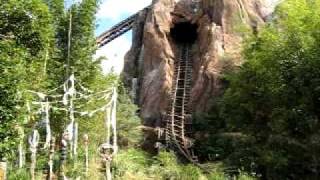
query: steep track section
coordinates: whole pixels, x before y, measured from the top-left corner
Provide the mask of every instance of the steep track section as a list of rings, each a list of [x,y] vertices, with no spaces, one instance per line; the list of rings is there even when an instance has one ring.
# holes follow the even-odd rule
[[[171,103],[168,109],[166,117],[165,133],[165,137],[167,145],[172,148],[177,149],[189,160],[194,163],[197,163],[198,159],[194,154],[192,148],[193,143],[190,137],[192,124],[191,118],[192,118],[191,114],[192,112],[190,104],[190,95],[192,79],[192,59],[191,48],[192,44],[186,43],[188,44],[179,44],[179,56],[176,60],[175,65],[174,80],[172,90],[171,99]]]
[[[178,151],[191,162],[198,164],[198,158],[194,155],[192,147],[194,141],[191,139],[192,123],[192,112],[191,108],[190,97],[192,78],[192,55],[191,51],[192,43],[188,42],[183,43],[178,43],[178,57],[175,62],[175,67],[171,97],[171,103],[168,108],[165,120],[165,140],[168,147]],[[99,48],[107,44],[125,33],[133,28],[135,22],[141,11],[149,10],[151,6],[149,6],[117,24],[107,31],[101,34],[96,40]],[[163,140],[163,136],[160,135],[159,138]]]
[[[146,10],[150,10],[148,9],[152,6],[149,6],[131,16],[115,25],[111,28],[103,33],[99,36],[97,37],[96,41],[98,45],[99,48],[102,47],[112,41],[125,33],[133,28],[136,18],[138,17],[140,12]]]
[[[118,37],[122,35],[128,31],[132,29],[133,25],[138,14],[139,13],[137,13],[122,21],[114,26],[109,30],[101,34],[97,39],[97,43],[99,48],[107,44]]]

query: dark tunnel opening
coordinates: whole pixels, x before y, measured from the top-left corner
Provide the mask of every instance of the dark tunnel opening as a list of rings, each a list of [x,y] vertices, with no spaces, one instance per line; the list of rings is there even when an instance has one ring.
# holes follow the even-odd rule
[[[197,24],[192,24],[189,22],[183,22],[175,24],[173,28],[171,28],[170,33],[171,37],[178,43],[193,43],[196,41],[197,37],[197,28],[198,28]]]

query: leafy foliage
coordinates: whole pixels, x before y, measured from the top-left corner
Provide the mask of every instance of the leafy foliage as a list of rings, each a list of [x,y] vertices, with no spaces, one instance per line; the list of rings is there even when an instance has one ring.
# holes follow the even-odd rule
[[[253,179],[241,171],[271,179],[319,179],[320,136],[319,132],[320,80],[320,32],[320,2],[312,0],[288,0],[277,9],[275,19],[256,35],[247,40],[243,54],[246,61],[237,71],[226,77],[230,85],[222,99],[218,101],[210,113],[197,117],[196,129],[202,132],[201,142],[196,142],[203,159],[210,153],[210,160],[219,161],[223,160],[228,166],[224,169],[236,172],[240,179]],[[33,99],[24,92],[29,89],[44,92],[61,85],[73,72],[82,85],[98,91],[113,87],[119,78],[113,75],[104,76],[101,71],[98,60],[92,59],[96,49],[94,36],[95,22],[95,15],[99,2],[98,0],[84,0],[65,9],[63,0],[8,0],[0,4],[0,152],[0,158],[16,159],[12,147],[17,147],[18,136],[17,127],[31,127],[39,117],[33,117],[26,122],[26,101]],[[157,156],[152,156],[140,150],[138,146],[142,138],[140,120],[136,115],[137,108],[130,101],[123,86],[119,85],[120,94],[118,112],[119,141],[122,148],[113,165],[114,178],[121,179],[228,179],[222,169],[214,168],[218,171],[208,175],[193,165],[181,164],[173,153],[162,152]],[[103,113],[92,117],[76,117],[80,125],[80,136],[85,133],[89,133],[90,141],[90,177],[100,178],[96,174],[100,165],[97,146],[104,142]],[[51,119],[56,137],[60,135],[68,120],[64,112],[53,111]],[[80,163],[84,157],[84,152],[80,151],[78,160],[68,164],[67,176],[84,176],[83,167]],[[91,109],[104,104],[104,100],[98,99],[93,102],[78,101],[75,106],[84,105],[82,109]],[[22,169],[15,173],[9,173],[11,179],[21,179],[30,177],[26,170]],[[40,153],[40,157],[37,165],[39,170],[45,166],[48,157]],[[83,149],[82,143],[79,149]]]
[[[15,127],[23,123],[24,115],[20,109],[25,105],[20,101],[26,98],[23,93],[23,90],[32,86],[40,88],[41,71],[39,71],[44,60],[44,51],[47,47],[52,35],[50,24],[50,16],[48,12],[48,8],[40,0],[26,1],[9,0],[0,4],[0,57],[0,87],[1,85],[0,94],[0,159],[6,156],[11,152],[10,148],[15,145],[15,143],[18,137]],[[35,79],[31,77],[40,77],[40,79]]]
[[[219,145],[216,138],[217,134],[210,136],[217,141],[211,142],[211,148],[229,152],[223,156],[229,164],[248,171],[257,173],[268,179],[319,179],[319,160],[320,140],[319,127],[320,71],[319,51],[320,5],[319,1],[303,1],[288,0],[279,7],[275,15],[276,18],[257,35],[247,40],[243,54],[246,61],[236,73],[227,76],[230,84],[220,104],[220,111],[212,112],[216,117],[211,121],[222,119],[225,124],[217,131],[227,133],[237,133],[239,137],[232,140],[225,138],[219,140],[226,142]]]

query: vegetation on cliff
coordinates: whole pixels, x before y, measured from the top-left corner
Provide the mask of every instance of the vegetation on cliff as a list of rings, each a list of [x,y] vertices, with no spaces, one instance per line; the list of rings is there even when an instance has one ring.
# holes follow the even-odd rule
[[[8,161],[8,179],[31,179],[30,172],[30,158],[29,146],[26,142],[32,130],[41,120],[42,116],[36,113],[30,114],[30,111],[35,111],[30,102],[40,100],[28,91],[47,93],[58,87],[73,73],[82,85],[92,90],[98,91],[117,86],[119,93],[117,119],[120,151],[112,166],[113,176],[117,179],[197,179],[206,177],[200,169],[192,165],[181,165],[177,159],[174,153],[162,152],[157,156],[153,156],[141,150],[138,144],[142,141],[141,123],[139,118],[136,114],[137,108],[130,101],[125,88],[120,84],[116,85],[114,81],[119,81],[116,75],[110,74],[106,76],[102,74],[99,60],[92,59],[96,49],[94,36],[95,24],[95,13],[99,2],[95,0],[84,0],[80,3],[73,4],[69,9],[65,9],[63,0],[11,0],[0,3],[0,77],[0,161]],[[84,144],[81,137],[86,133],[89,137],[89,167],[88,178],[95,179],[103,178],[103,172],[101,168],[101,158],[97,148],[105,141],[104,113],[99,113],[91,117],[76,116],[79,123],[79,147],[78,158],[74,159],[68,156],[65,172],[66,176],[74,178],[81,177],[86,177],[84,166]],[[63,105],[56,105],[50,112],[52,135],[59,139],[69,121],[65,112],[58,111],[59,108],[63,109]],[[38,150],[35,172],[36,179],[44,179],[48,168],[48,151],[40,148]],[[75,106],[84,109],[92,109],[103,104],[103,100],[96,99],[92,102],[76,102]],[[26,151],[27,162],[22,168],[18,166],[18,148],[19,142],[24,142],[22,148]],[[58,149],[54,158],[54,173],[58,176],[60,156]],[[224,174],[220,172],[209,175],[224,178]],[[45,134],[40,130],[41,145]],[[63,90],[59,89],[56,93],[64,94]],[[59,143],[57,139],[57,148],[59,148]]]
[[[104,90],[115,86],[119,91],[117,118],[120,151],[114,160],[111,168],[114,179],[171,179],[192,180],[205,179],[219,180],[229,179],[234,175],[243,180],[259,178],[266,179],[320,179],[320,135],[319,131],[320,101],[320,2],[315,0],[288,0],[280,6],[274,14],[274,19],[252,36],[245,40],[243,55],[245,62],[236,71],[228,73],[224,78],[228,85],[224,94],[219,100],[215,99],[212,110],[207,114],[202,114],[195,117],[196,142],[197,152],[201,160],[207,163],[202,166],[213,173],[205,173],[199,166],[183,163],[175,153],[162,151],[156,156],[147,153],[139,147],[143,137],[141,119],[136,115],[137,107],[133,105],[118,77],[113,74],[103,75],[100,66],[100,61],[93,58],[96,49],[94,33],[95,27],[95,14],[99,4],[99,0],[84,0],[66,9],[63,0],[7,0],[3,2],[0,0],[0,148],[0,160],[8,161],[9,179],[30,179],[29,171],[30,159],[24,168],[18,168],[17,151],[19,141],[26,141],[28,137],[22,136],[21,131],[28,135],[41,119],[41,115],[35,113],[30,115],[30,102],[39,100],[27,91],[48,92],[62,84],[73,72],[84,87],[97,91]],[[79,123],[80,137],[84,134],[89,134],[89,171],[87,177],[98,180],[104,176],[98,147],[103,143],[105,138],[104,113],[98,113],[88,117],[76,116]],[[80,141],[78,158],[67,162],[66,175],[69,177],[86,177],[84,166],[84,143]],[[50,111],[53,136],[60,137],[69,121],[65,112],[57,111],[62,105]],[[37,156],[36,175],[37,179],[43,179],[45,175],[42,169],[47,169],[48,156],[47,151],[40,149]],[[92,109],[105,103],[103,99],[96,99],[92,102],[80,101],[75,104],[80,109]],[[58,175],[59,153],[54,158],[55,163],[54,172]],[[22,149],[30,148],[25,144]],[[56,93],[63,94],[61,89]]]
[[[204,154],[211,154],[214,160],[223,160],[233,168],[244,169],[249,172],[260,175],[267,179],[318,179],[319,175],[320,151],[319,116],[320,90],[319,92],[320,72],[319,50],[320,6],[319,1],[303,1],[288,0],[279,7],[274,15],[274,20],[267,25],[255,36],[249,38],[245,44],[243,56],[246,61],[236,72],[226,76],[229,85],[223,97],[215,106],[209,114],[200,118],[198,127],[211,135],[205,142],[199,142],[201,146],[200,151]],[[202,128],[207,124],[211,126],[211,130]]]

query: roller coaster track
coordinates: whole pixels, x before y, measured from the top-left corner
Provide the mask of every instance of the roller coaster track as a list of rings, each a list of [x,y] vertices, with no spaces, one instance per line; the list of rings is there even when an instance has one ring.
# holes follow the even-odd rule
[[[175,64],[174,79],[172,90],[171,99],[171,103],[168,109],[166,117],[165,134],[165,139],[168,146],[178,150],[190,161],[197,164],[198,160],[197,156],[194,155],[192,147],[192,141],[190,137],[191,134],[192,118],[191,114],[192,112],[190,104],[190,95],[192,79],[192,61],[191,48],[192,44],[180,44],[179,47],[179,56],[176,60]]]
[[[103,33],[101,35],[97,37],[96,41],[98,45],[99,48],[102,47],[120,36],[132,29],[134,25],[135,21],[139,15],[140,12],[146,10],[147,10],[152,6],[149,6],[131,16],[126,19],[115,25],[111,28]]]
[[[194,155],[192,147],[193,143],[191,137],[192,123],[192,118],[191,114],[192,112],[190,104],[190,95],[192,79],[192,56],[190,51],[192,44],[185,43],[187,44],[178,44],[179,49],[178,56],[175,62],[174,80],[172,88],[171,103],[167,111],[165,122],[165,139],[168,147],[178,151],[191,162],[198,165],[198,158]],[[148,10],[152,6],[148,6],[142,10],[117,24],[110,29],[106,31],[99,36],[96,41],[99,48],[107,44],[125,33],[133,28],[135,22],[141,11]]]

